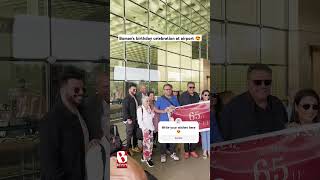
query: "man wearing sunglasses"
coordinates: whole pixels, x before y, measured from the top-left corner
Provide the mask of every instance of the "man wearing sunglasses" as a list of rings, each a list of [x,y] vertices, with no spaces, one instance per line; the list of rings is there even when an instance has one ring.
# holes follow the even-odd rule
[[[261,64],[255,64],[248,67],[247,80],[248,91],[232,99],[232,100],[224,109],[221,116],[221,130],[224,140],[228,140],[250,136],[280,130],[285,128],[285,124],[288,120],[286,110],[282,102],[276,97],[271,95],[272,75],[272,70],[267,65]]]
[[[86,150],[88,149],[89,141],[89,135],[87,127],[83,118],[82,118],[80,106],[84,95],[84,87],[83,74],[78,70],[70,67],[66,73],[62,76],[60,84],[60,96],[56,103],[41,123],[40,128],[40,151],[41,155],[40,159],[41,165],[41,179],[72,180],[85,180],[86,175],[85,162]]]
[[[137,119],[137,114],[138,102],[136,97],[137,87],[137,86],[133,83],[129,85],[128,95],[124,98],[123,103],[123,121],[126,125],[126,134],[127,146],[127,150],[132,154],[135,152],[141,152],[140,148],[138,146],[138,140],[136,135],[138,126]],[[132,145],[131,143],[131,139],[133,139]]]
[[[193,82],[188,82],[187,85],[187,91],[183,92],[180,97],[180,104],[181,106],[196,103],[198,103],[200,100],[199,94],[196,92],[195,91],[195,83]],[[188,159],[190,155],[195,158],[197,158],[199,157],[195,150],[197,143],[188,143],[184,144],[185,153],[184,155],[185,159]]]

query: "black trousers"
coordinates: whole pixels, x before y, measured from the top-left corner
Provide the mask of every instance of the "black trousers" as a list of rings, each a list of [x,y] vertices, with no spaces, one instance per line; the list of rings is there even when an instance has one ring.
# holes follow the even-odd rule
[[[166,154],[167,146],[168,144],[168,150],[169,150],[171,154],[176,152],[175,151],[176,144],[170,143],[161,143],[160,146],[160,151],[161,155],[162,155]]]
[[[127,145],[127,149],[131,148],[132,147],[137,147],[138,141],[137,136],[136,138],[136,134],[138,126],[138,125],[136,120],[135,120],[130,124],[126,123],[126,135]],[[131,143],[131,139],[133,139],[132,145]]]
[[[190,152],[195,151],[197,143],[185,143],[184,146],[185,152]]]
[[[154,143],[157,143],[158,141],[158,132],[154,133],[153,134],[154,139],[153,137],[154,140]]]

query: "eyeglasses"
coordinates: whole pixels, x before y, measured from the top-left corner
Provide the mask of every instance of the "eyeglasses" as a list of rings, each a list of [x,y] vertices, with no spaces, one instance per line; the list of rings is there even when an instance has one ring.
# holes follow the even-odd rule
[[[137,89],[133,89],[133,91],[137,91]]]
[[[300,105],[302,106],[304,110],[308,110],[312,107],[313,110],[319,110],[319,105],[309,104],[302,104],[304,105]]]
[[[262,81],[263,82],[265,86],[270,86],[272,84],[272,80],[253,80],[254,84],[257,86],[261,86],[262,85]]]
[[[193,86],[187,88],[191,89],[195,89],[195,87]]]

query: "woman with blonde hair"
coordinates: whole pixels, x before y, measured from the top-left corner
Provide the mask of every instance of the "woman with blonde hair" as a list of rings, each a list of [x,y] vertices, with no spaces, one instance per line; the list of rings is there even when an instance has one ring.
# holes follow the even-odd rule
[[[153,133],[155,129],[153,122],[154,115],[155,115],[150,106],[149,97],[146,96],[142,98],[142,105],[138,107],[137,112],[137,118],[139,126],[139,128],[141,128],[143,136],[143,155],[141,160],[142,162],[146,162],[149,167],[153,167],[154,166],[151,156],[152,158],[153,144]]]

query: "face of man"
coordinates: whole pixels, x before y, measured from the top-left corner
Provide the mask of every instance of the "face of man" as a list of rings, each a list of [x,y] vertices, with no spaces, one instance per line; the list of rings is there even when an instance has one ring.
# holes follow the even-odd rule
[[[147,89],[145,85],[142,85],[140,88],[140,92],[144,94],[148,93],[147,92]]]
[[[107,94],[109,86],[109,81],[108,77],[104,75],[104,76],[101,77],[98,82],[98,88],[97,90],[99,95],[103,97],[106,101],[108,97],[108,92]]]
[[[136,95],[137,88],[133,86],[129,88],[129,93],[132,95]]]
[[[85,93],[84,84],[82,80],[73,79],[69,79],[66,83],[64,87],[65,91],[65,96],[69,102],[77,106],[80,105],[83,99],[84,93]]]
[[[172,94],[172,88],[169,86],[165,86],[164,88],[164,92],[165,96],[171,96]]]
[[[193,94],[195,90],[195,85],[191,83],[187,85],[189,86],[187,87],[188,89],[187,90],[189,94]]]
[[[251,95],[255,100],[262,101],[266,101],[268,96],[271,94],[272,75],[269,73],[265,71],[257,70],[253,70],[249,76],[248,83],[248,89]]]

